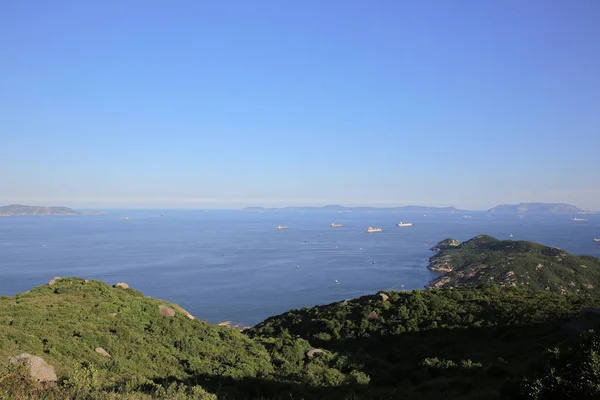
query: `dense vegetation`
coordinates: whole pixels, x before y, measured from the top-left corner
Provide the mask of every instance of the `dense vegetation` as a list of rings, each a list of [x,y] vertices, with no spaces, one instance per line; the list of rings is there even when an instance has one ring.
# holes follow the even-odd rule
[[[404,293],[387,292],[374,296],[365,296],[354,300],[288,312],[268,319],[251,330],[249,334],[254,337],[266,337],[289,334],[303,338],[324,349],[348,356],[348,365],[361,369],[371,377],[371,395],[401,391],[406,398],[483,398],[498,397],[504,385],[527,371],[532,361],[539,359],[546,350],[573,337],[561,328],[566,320],[573,318],[581,308],[599,304],[594,300],[520,288],[492,286],[485,288],[434,289]]]
[[[600,296],[600,288],[598,284],[600,277],[600,259],[589,256],[574,256],[560,249],[526,241],[499,240],[487,235],[481,235],[463,243],[449,246],[450,239],[446,239],[432,249],[439,252],[430,259],[429,269],[440,271],[444,274],[430,283],[431,287],[451,287],[469,285],[476,286],[484,284],[493,284],[507,286],[523,286],[562,294],[569,293],[584,296]]]
[[[392,399],[597,398],[600,394],[600,339],[592,331],[579,336],[586,329],[600,327],[600,313],[589,309],[581,320],[574,320],[583,308],[600,307],[596,289],[565,284],[574,280],[578,286],[597,278],[598,259],[572,256],[560,250],[528,242],[502,241],[483,235],[463,243],[448,239],[437,244],[431,266],[453,270],[442,276],[456,279],[440,288],[399,293],[390,291],[346,301],[292,311],[270,318],[244,333],[197,320],[177,305],[146,297],[136,290],[75,278],[60,279],[14,297],[0,296],[0,369],[0,398],[15,399],[304,399]],[[23,352],[42,357],[55,367],[59,379],[55,385],[42,385],[32,380],[24,366],[8,364],[8,359]],[[554,285],[548,290],[538,290],[545,279]],[[498,279],[513,270],[514,280]],[[109,356],[97,352],[98,347],[106,350]]]
[[[122,393],[141,395],[145,393],[158,394],[173,384],[183,384],[184,390],[177,386],[175,392],[180,389],[192,397],[204,391],[199,385],[215,390],[227,382],[239,382],[230,388],[221,388],[222,393],[235,392],[242,382],[259,394],[263,392],[261,382],[278,383],[286,396],[289,391],[285,385],[310,383],[313,387],[336,386],[368,381],[368,377],[357,371],[340,372],[334,365],[339,362],[335,354],[326,354],[311,358],[305,356],[312,348],[309,343],[301,339],[285,337],[252,340],[235,330],[217,326],[188,317],[186,312],[178,306],[162,301],[145,297],[138,291],[109,286],[105,283],[74,278],[58,280],[53,286],[46,285],[13,297],[0,297],[0,360],[7,361],[11,357],[24,352],[40,356],[55,367],[61,383],[55,390],[57,399],[68,393],[87,392],[86,397]],[[159,305],[167,306],[175,311],[174,317],[162,317]],[[100,346],[112,357],[103,356],[94,351]],[[268,394],[277,394],[272,385],[266,385]],[[0,389],[0,399],[9,396]],[[16,376],[18,371],[9,371],[8,376]],[[11,380],[1,378],[0,383],[6,384]]]

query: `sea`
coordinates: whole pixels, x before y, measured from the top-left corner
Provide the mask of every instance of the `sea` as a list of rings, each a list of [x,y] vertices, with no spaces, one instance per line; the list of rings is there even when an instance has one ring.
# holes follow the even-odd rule
[[[584,222],[571,221],[572,215],[490,216],[483,212],[440,214],[377,212],[252,212],[237,210],[110,210],[102,215],[52,216],[13,216],[0,218],[0,295],[13,295],[46,283],[55,276],[74,276],[105,281],[110,284],[124,282],[148,296],[177,303],[198,318],[213,323],[231,321],[235,324],[251,326],[269,317],[290,310],[349,299],[383,290],[409,290],[424,287],[437,274],[426,269],[433,245],[448,237],[464,241],[480,234],[488,234],[500,239],[529,240],[561,248],[571,253],[600,257],[600,244],[592,240],[600,235],[600,215],[578,216],[589,219]],[[368,226],[383,228],[379,233],[366,233]],[[399,221],[414,223],[412,227],[396,227]],[[278,225],[289,226],[284,230],[276,230]],[[331,222],[344,225],[332,229]]]

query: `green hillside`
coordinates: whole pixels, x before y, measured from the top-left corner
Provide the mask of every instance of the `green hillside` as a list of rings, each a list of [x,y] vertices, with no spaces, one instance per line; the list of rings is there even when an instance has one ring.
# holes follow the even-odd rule
[[[600,259],[588,256],[574,256],[560,249],[526,241],[500,240],[483,234],[463,243],[450,239],[441,242],[432,249],[438,253],[430,258],[429,269],[443,273],[440,277],[430,282],[430,287],[452,287],[468,285],[473,286],[492,284],[507,286],[523,286],[558,293],[570,293],[585,296],[600,296]],[[447,246],[448,241],[454,241],[453,246]]]
[[[89,398],[121,393],[128,396],[142,396],[146,394],[161,397],[165,389],[173,384],[193,398],[198,393],[204,393],[201,385],[214,392],[229,381],[229,387],[219,389],[221,393],[236,393],[240,388],[275,397],[288,396],[291,389],[285,385],[309,384],[313,387],[339,386],[369,379],[359,373],[345,374],[334,368],[337,357],[331,354],[310,358],[305,355],[313,348],[302,339],[284,338],[253,340],[235,330],[192,319],[179,306],[163,301],[145,297],[138,291],[109,286],[105,283],[74,278],[60,279],[52,286],[46,285],[38,287],[29,292],[10,297],[0,297],[0,359],[4,363],[12,356],[27,353],[41,357],[55,367],[60,383],[53,391],[40,393],[58,398],[80,392]],[[161,304],[176,312],[173,317],[163,317],[160,308]],[[3,389],[0,377],[0,398],[6,398],[13,389]],[[111,356],[103,356],[94,350],[100,346]],[[264,381],[279,384],[278,386],[260,384]]]
[[[368,396],[386,396],[394,392],[394,398],[411,399],[436,399],[440,398],[463,399],[482,399],[506,397],[502,392],[509,390],[513,397],[526,392],[520,381],[546,352],[560,343],[573,341],[574,337],[562,328],[564,323],[575,316],[583,307],[600,305],[596,300],[522,288],[493,286],[485,288],[434,289],[401,293],[387,292],[343,302],[291,311],[268,319],[251,330],[249,334],[254,337],[268,337],[286,334],[306,339],[315,345],[347,356],[349,365],[357,366],[372,378]]]
[[[147,297],[132,288],[75,278],[58,279],[20,295],[0,297],[0,399],[184,399],[330,399],[334,400],[385,399],[429,399],[598,398],[600,394],[600,337],[587,329],[600,329],[600,299],[595,284],[599,267],[597,258],[570,255],[559,249],[522,241],[502,241],[482,235],[464,243],[449,238],[435,245],[430,267],[445,274],[431,283],[432,289],[398,293],[389,291],[321,306],[294,310],[270,318],[244,332],[199,321],[177,305]],[[48,384],[35,382],[26,366],[8,360],[23,353],[38,356],[54,367],[57,382]]]

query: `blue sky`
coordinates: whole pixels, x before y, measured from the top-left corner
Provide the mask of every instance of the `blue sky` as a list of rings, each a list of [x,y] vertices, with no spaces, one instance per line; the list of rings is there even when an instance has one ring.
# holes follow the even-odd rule
[[[10,0],[0,3],[0,168],[0,204],[14,202],[82,207],[208,207],[237,208],[249,205],[315,205],[332,203],[350,205],[391,205],[418,204],[481,208],[524,201],[560,201],[600,210],[600,2],[593,0],[565,1],[543,0],[489,2],[475,1],[225,1],[221,2],[136,0],[91,2]]]

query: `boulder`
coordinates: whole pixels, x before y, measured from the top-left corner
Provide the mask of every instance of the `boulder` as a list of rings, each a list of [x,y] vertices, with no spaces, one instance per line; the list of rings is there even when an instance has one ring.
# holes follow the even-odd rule
[[[38,356],[34,356],[26,353],[23,353],[15,357],[10,357],[10,364],[24,364],[32,378],[37,381],[43,383],[54,382],[58,380],[53,366],[47,363],[45,360]]]
[[[174,317],[175,315],[175,311],[171,308],[163,305],[159,305],[159,310],[162,316],[165,317]]]
[[[379,295],[384,303],[385,302],[389,299],[389,296],[384,293],[379,293]]]
[[[111,356],[106,350],[101,347],[97,347],[96,349],[95,347],[95,352],[105,357],[111,358]]]
[[[185,314],[188,319],[192,320],[197,319],[186,310],[180,307],[181,311]]]
[[[117,288],[118,287],[125,289],[131,288],[129,286],[129,285],[123,282],[118,282],[120,283],[116,283],[113,287]]]
[[[217,324],[218,326],[231,328],[232,321],[225,321],[221,322]]]
[[[372,311],[367,315],[367,319],[370,320],[378,320],[379,318],[378,314],[374,311]]]
[[[49,281],[48,285],[51,286],[55,285],[58,281],[62,279],[61,277],[55,277]]]
[[[320,353],[324,353],[324,351],[320,349],[313,349],[307,352],[307,355],[309,358],[313,358],[316,354]]]
[[[113,317],[113,318],[117,316],[117,313],[109,313],[108,315],[109,317]]]

